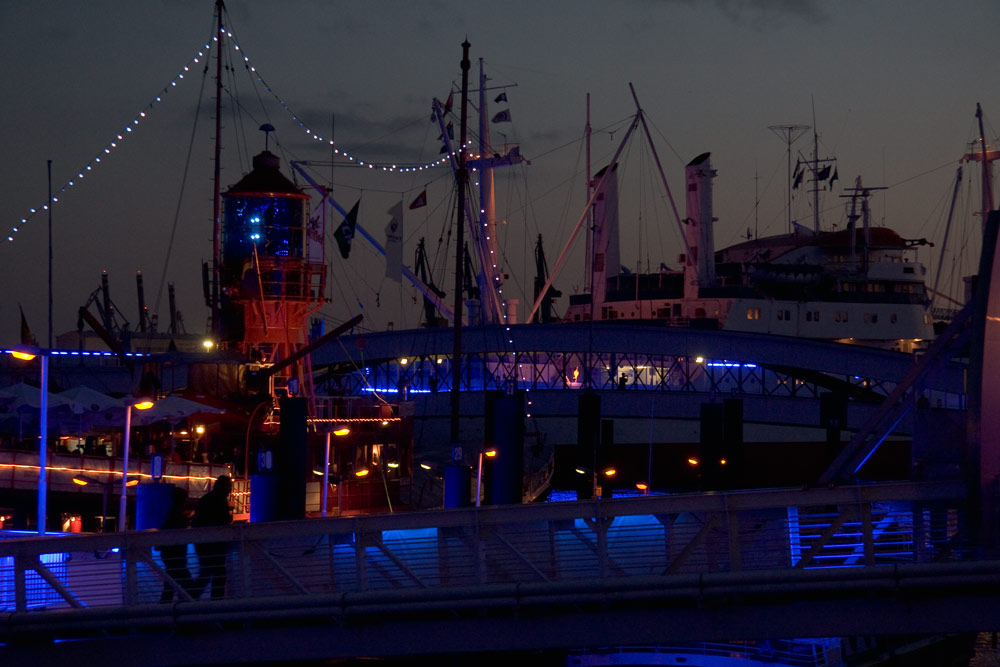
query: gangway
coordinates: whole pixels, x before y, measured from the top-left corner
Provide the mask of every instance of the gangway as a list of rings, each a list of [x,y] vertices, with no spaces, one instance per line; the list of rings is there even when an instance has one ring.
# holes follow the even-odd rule
[[[964,483],[939,480],[803,490],[780,489],[430,511],[175,530],[0,540],[0,662],[50,664],[57,660],[116,661],[127,655],[144,666],[435,654],[475,651],[561,649],[702,639],[706,641],[804,636],[988,630],[1000,626],[1000,610],[995,594],[1000,561],[986,559],[968,537]],[[158,554],[163,545],[225,542],[228,585],[223,599],[201,599],[168,575]],[[197,574],[197,558],[189,546],[189,568]],[[161,604],[164,583],[175,599]]]

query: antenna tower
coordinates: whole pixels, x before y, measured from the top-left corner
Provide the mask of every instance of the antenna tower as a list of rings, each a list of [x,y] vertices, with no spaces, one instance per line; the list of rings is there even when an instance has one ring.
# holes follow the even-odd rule
[[[775,125],[767,127],[773,132],[781,138],[786,144],[787,177],[786,182],[786,231],[791,234],[791,191],[792,179],[790,163],[791,149],[792,144],[804,133],[811,128],[806,125]]]

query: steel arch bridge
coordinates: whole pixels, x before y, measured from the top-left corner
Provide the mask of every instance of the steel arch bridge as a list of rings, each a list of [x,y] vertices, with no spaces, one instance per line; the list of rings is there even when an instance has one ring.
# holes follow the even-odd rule
[[[463,328],[462,391],[501,390],[513,384],[522,389],[630,389],[667,392],[680,391],[735,393],[816,398],[820,391],[831,388],[874,401],[887,394],[913,365],[914,355],[868,347],[769,335],[673,328],[657,325],[605,323],[601,322]],[[427,393],[451,390],[452,331],[432,328],[345,336],[313,352],[313,366],[319,373],[319,384],[331,393]],[[955,362],[942,369],[924,389],[944,406],[962,407],[964,366]]]

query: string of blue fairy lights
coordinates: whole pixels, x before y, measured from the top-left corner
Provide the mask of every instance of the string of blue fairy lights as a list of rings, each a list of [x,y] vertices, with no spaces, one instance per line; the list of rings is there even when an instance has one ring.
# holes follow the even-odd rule
[[[193,65],[198,65],[219,39],[217,35],[212,37],[167,85],[89,161],[80,168],[75,177],[71,177],[64,185],[51,195],[51,201],[37,207],[32,207],[10,229],[6,238],[7,242],[13,242],[16,234],[39,212],[46,211],[60,201],[60,196],[65,195],[102,163],[102,158],[111,155],[148,117],[154,107],[183,80]],[[289,106],[264,80],[230,31],[224,29],[225,36],[231,40],[233,50],[239,53],[247,69],[288,114],[294,122],[314,140],[333,147],[334,153],[349,161],[372,170],[387,172],[408,172],[421,171],[450,164],[451,155],[444,155],[435,161],[419,164],[384,163],[368,161],[335,146],[333,139],[327,140],[312,130],[293,112]]]
[[[75,178],[71,178],[57,192],[52,194],[51,201],[42,206],[30,208],[28,214],[21,217],[18,224],[13,225],[7,237],[8,242],[14,242],[14,235],[20,231],[20,226],[26,224],[38,212],[48,210],[50,205],[54,205],[59,202],[60,195],[66,194],[96,168],[102,161],[102,156],[108,156],[122,144],[147,118],[154,106],[162,101],[165,95],[178,85],[179,81],[184,79],[186,73],[190,72],[191,64],[186,64],[182,69],[119,133],[101,149],[96,156],[80,168]],[[205,55],[211,48],[211,42],[207,42],[191,60],[192,64],[198,64]]]
[[[372,170],[403,173],[421,171],[438,167],[449,165],[453,154],[444,154],[435,160],[421,164],[404,164],[388,162],[375,162],[367,161],[347,151],[337,147],[333,139],[328,140],[305,124],[292,110],[282,97],[277,94],[263,78],[239,44],[232,32],[227,31],[226,35],[234,44],[234,50],[239,52],[248,71],[255,76],[257,81],[289,115],[299,128],[315,141],[332,147],[335,155],[339,155],[349,161]],[[470,140],[466,145],[472,145]]]

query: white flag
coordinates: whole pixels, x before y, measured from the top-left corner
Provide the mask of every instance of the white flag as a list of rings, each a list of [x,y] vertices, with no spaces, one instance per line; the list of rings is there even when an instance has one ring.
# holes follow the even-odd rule
[[[386,239],[385,251],[386,261],[386,277],[397,282],[401,282],[402,274],[403,219],[402,202],[398,202],[387,213],[392,217],[385,229]]]

